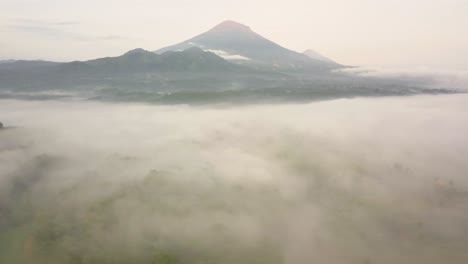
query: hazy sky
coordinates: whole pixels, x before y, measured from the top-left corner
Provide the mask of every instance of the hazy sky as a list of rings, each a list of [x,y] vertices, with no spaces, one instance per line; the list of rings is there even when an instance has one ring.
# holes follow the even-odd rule
[[[173,0],[169,1],[147,0],[82,0],[78,1],[62,0],[0,0],[0,59],[42,59],[62,61],[91,59],[98,57],[119,55],[128,50],[139,47],[152,50],[182,41],[207,30],[224,20],[234,20],[250,26],[256,32],[288,48],[299,51],[311,48],[343,64],[356,65],[376,65],[398,67],[420,67],[468,70],[468,0],[290,0],[286,1],[264,0],[239,0],[235,1],[219,0]]]

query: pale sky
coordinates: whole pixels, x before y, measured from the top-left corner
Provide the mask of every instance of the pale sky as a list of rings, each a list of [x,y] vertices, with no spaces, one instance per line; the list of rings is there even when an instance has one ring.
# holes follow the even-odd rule
[[[300,52],[306,49],[312,49],[343,64],[352,65],[375,65],[397,67],[422,67],[438,69],[468,70],[468,0],[289,0],[285,1],[271,0],[172,0],[168,1],[150,0],[78,0],[0,0],[0,59],[40,59],[62,61],[80,60],[119,55],[131,49],[138,48],[153,50],[183,41],[205,31],[225,20],[234,20],[249,26],[256,32],[285,47]]]

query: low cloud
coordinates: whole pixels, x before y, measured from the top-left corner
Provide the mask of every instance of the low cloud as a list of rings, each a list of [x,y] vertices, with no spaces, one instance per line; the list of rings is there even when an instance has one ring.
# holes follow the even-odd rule
[[[46,25],[24,25],[18,24],[20,25],[8,25],[7,28],[10,32],[19,32],[38,35],[42,37],[55,38],[64,39],[79,40],[83,41],[84,40],[88,40],[89,38],[81,34],[74,32],[65,30],[61,28],[58,28],[54,26]]]
[[[15,18],[17,19],[13,19],[13,20],[15,24],[28,25],[40,25],[45,26],[43,25],[52,26],[68,26],[77,25],[81,23],[77,21],[67,20],[41,20],[37,19],[19,18]]]
[[[422,68],[396,68],[374,67],[354,67],[352,68],[347,68],[339,71],[349,74],[368,77],[374,77],[393,78],[401,80],[411,81],[425,85],[432,88],[440,88],[455,89],[463,91],[468,91],[468,71],[458,70],[438,70]]]
[[[409,263],[413,264],[466,263],[468,236],[468,162],[468,139],[462,131],[468,131],[468,97],[463,95],[365,99],[346,99],[297,105],[270,105],[218,107],[164,106],[133,104],[111,104],[77,101],[27,101],[1,100],[0,119],[7,128],[0,130],[0,246],[0,263],[11,263],[270,263],[300,264],[311,263]]]
[[[75,28],[83,23],[76,21],[69,21],[65,20],[61,21],[49,21],[29,19],[15,19],[12,23],[8,24],[3,31],[16,32],[20,32],[28,34],[34,34],[42,37],[73,40],[77,41],[110,40],[125,40],[129,38],[119,35],[113,35],[113,34],[101,36],[96,36],[79,33]]]

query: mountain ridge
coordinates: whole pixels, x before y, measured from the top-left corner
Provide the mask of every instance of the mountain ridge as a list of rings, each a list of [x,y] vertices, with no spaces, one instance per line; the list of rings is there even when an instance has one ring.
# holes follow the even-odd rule
[[[168,51],[161,54],[156,54],[150,51],[139,48],[131,50],[119,56],[113,57],[100,58],[86,61],[78,61],[70,63],[63,63],[60,67],[65,68],[72,66],[72,70],[76,70],[78,65],[85,67],[99,67],[102,72],[116,73],[121,71],[138,73],[139,72],[170,71],[185,71],[183,70],[197,71],[212,70],[210,71],[233,70],[239,66],[231,64],[215,54],[196,47],[193,47],[180,52]]]

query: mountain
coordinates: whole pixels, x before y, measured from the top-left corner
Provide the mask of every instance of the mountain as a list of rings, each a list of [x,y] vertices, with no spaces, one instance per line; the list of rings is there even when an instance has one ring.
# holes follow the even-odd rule
[[[331,63],[336,63],[336,62],[327,57],[324,56],[313,50],[309,49],[301,53],[311,58],[317,60],[326,62]]]
[[[265,38],[251,30],[249,27],[233,21],[225,21],[208,31],[183,42],[178,44],[160,49],[154,52],[159,54],[168,51],[179,51],[187,49],[191,47],[199,47],[206,51],[210,51],[230,61],[242,64],[254,64],[266,66],[274,68],[291,69],[305,69],[326,70],[340,67],[340,65],[332,61],[326,61],[321,59],[311,58],[303,54],[285,48]]]

